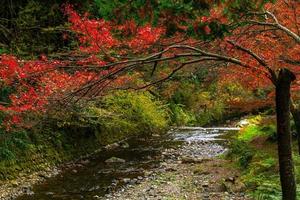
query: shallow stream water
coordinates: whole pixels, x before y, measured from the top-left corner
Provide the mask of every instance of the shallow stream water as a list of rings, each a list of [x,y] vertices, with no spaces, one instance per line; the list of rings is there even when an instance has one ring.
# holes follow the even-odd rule
[[[56,200],[78,200],[82,199],[89,200],[100,198],[113,191],[121,189],[125,184],[123,180],[127,178],[138,182],[140,178],[145,176],[144,171],[155,171],[159,164],[162,158],[161,153],[168,148],[179,148],[191,155],[197,156],[193,149],[188,145],[194,142],[206,144],[204,150],[195,152],[201,152],[206,157],[212,157],[223,153],[226,149],[226,139],[227,135],[237,130],[233,128],[212,128],[190,127],[182,127],[171,130],[166,134],[160,136],[145,138],[133,138],[128,141],[129,148],[118,148],[114,150],[102,151],[94,155],[83,165],[74,165],[78,167],[65,170],[60,174],[55,177],[47,179],[44,183],[37,185],[32,188],[24,195],[17,198],[17,200],[47,200],[51,199]],[[127,162],[108,164],[105,161],[112,157],[117,157],[125,160]],[[201,144],[198,148],[202,148]]]

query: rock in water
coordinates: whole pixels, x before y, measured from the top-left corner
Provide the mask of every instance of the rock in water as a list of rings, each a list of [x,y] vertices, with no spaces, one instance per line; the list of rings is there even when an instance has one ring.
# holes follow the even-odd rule
[[[120,144],[121,148],[129,148],[129,144],[126,142],[121,142]]]
[[[107,163],[123,163],[127,162],[123,159],[115,157],[112,157],[108,159],[104,162]]]
[[[120,147],[121,146],[117,143],[111,143],[113,144],[106,145],[104,148],[107,150],[112,150]]]

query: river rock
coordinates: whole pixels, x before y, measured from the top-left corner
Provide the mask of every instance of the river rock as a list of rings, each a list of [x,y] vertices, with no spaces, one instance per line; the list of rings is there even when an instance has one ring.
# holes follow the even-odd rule
[[[160,135],[158,134],[152,134],[153,137],[160,137]]]
[[[242,120],[237,124],[237,127],[244,127],[250,124],[250,122],[246,119]]]
[[[104,148],[107,150],[112,150],[117,148],[121,146],[117,143],[111,143],[113,144],[106,145]]]
[[[129,148],[129,144],[126,142],[121,142],[120,145],[121,148]]]
[[[10,184],[14,187],[20,186],[19,185],[18,181],[14,180],[10,182],[12,183]]]
[[[223,182],[223,186],[227,192],[237,192],[239,193],[245,191],[246,187],[245,184],[239,181],[234,181],[234,182],[226,180]]]
[[[86,159],[87,160],[83,160],[79,161],[79,164],[84,165],[88,164],[89,162],[90,164],[90,160]]]
[[[170,166],[168,168],[167,166],[165,170],[168,172],[172,172],[177,171],[174,167]]]
[[[115,157],[112,157],[108,159],[104,162],[107,163],[123,163],[127,162],[123,159]]]
[[[201,163],[206,162],[210,160],[209,158],[197,158],[185,156],[184,155],[181,159],[182,163],[187,163],[185,164],[192,163]]]
[[[126,184],[131,183],[131,179],[129,178],[123,178],[122,182],[123,180],[123,184],[124,182]]]

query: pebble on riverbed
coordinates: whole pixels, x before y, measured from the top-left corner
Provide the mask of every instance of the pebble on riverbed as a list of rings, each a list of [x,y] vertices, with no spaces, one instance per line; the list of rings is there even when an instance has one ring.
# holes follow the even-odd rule
[[[227,188],[220,183],[219,182],[220,188],[214,179],[214,174],[210,171],[205,171],[205,169],[196,171],[194,166],[202,165],[204,163],[214,162],[215,157],[226,151],[226,148],[222,145],[213,141],[201,141],[201,137],[199,141],[189,141],[174,148],[165,149],[162,153],[161,158],[162,159],[158,168],[146,171],[141,183],[137,185],[134,180],[138,179],[123,178],[123,182],[129,184],[123,189],[110,194],[109,199],[120,200],[134,200],[147,199],[151,200],[166,199],[170,196],[170,199],[178,198],[189,199],[194,199],[217,200],[221,199],[220,197],[227,199],[246,200],[247,198],[241,193],[229,193]],[[190,181],[193,186],[189,186],[187,180]],[[228,180],[232,180],[232,177],[228,177]],[[242,183],[241,185],[237,188],[242,188]],[[203,188],[202,192],[199,188]],[[200,137],[193,137],[198,139]],[[240,191],[234,190],[236,192]]]
[[[123,159],[115,157],[112,157],[110,158],[106,160],[105,159],[105,163],[111,164],[114,163],[123,163],[127,162]]]

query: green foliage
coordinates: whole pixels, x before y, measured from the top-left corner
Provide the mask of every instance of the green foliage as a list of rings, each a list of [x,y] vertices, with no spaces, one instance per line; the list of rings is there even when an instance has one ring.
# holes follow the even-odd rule
[[[148,92],[130,92],[119,91],[110,94],[99,100],[90,102],[82,107],[77,108],[72,111],[64,110],[66,111],[57,110],[52,113],[52,121],[57,123],[60,128],[65,129],[80,129],[82,131],[88,129],[90,133],[96,135],[102,144],[113,142],[133,135],[157,133],[161,132],[169,125],[169,113],[164,104],[155,98]]]
[[[4,54],[8,53],[7,49],[3,48],[0,48],[0,55],[3,54]]]
[[[166,93],[170,96],[167,100],[171,103],[169,105],[171,112],[171,118],[173,123],[179,125],[199,125],[201,126],[206,125],[214,121],[221,121],[223,118],[225,109],[225,105],[222,100],[224,99],[214,98],[214,91],[210,88],[202,88],[200,84],[203,73],[194,74],[190,80],[186,81],[178,79],[182,81],[180,85],[175,90],[170,93],[168,90],[170,90],[167,86],[162,93]],[[171,89],[174,85],[170,85]]]
[[[122,132],[128,133],[133,132],[141,132],[141,130],[149,133],[154,132],[158,132],[166,128],[168,124],[168,114],[166,109],[164,105],[153,97],[150,93],[146,92],[117,92],[111,95],[106,96],[102,102],[102,108],[107,111],[105,121],[100,122],[104,130],[116,130]]]
[[[115,0],[111,1],[101,0],[94,0],[95,5],[97,11],[95,12],[97,16],[103,18],[107,20],[112,20],[121,23],[129,19],[133,19],[139,24],[151,23],[156,26],[159,22],[163,22],[167,29],[167,35],[171,35],[178,31],[178,24],[185,25],[192,24],[182,20],[177,20],[182,18],[187,19],[195,19],[199,13],[208,13],[208,10],[211,5],[205,1],[191,0],[161,0],[157,1],[153,0],[136,0],[132,1],[122,0]],[[172,18],[175,20],[165,20],[165,18]]]
[[[270,157],[267,158],[262,160],[257,163],[259,167],[265,171],[269,170],[274,167],[275,167],[277,161],[274,159],[276,158]]]
[[[196,118],[194,114],[190,112],[187,111],[182,104],[175,104],[173,103],[169,105],[171,112],[171,119],[172,123],[178,125],[178,126],[187,125],[192,125],[196,123]]]
[[[262,151],[261,150],[257,150],[252,160],[249,164],[247,169],[244,172],[242,177],[243,181],[246,185],[249,190],[250,195],[255,199],[281,199],[281,192],[278,173],[276,169],[278,164],[277,159],[270,154]]]
[[[263,133],[260,127],[252,125],[243,133],[242,139],[240,136],[234,139],[229,148],[228,157],[235,160],[239,166],[243,171],[242,180],[246,185],[248,189],[249,194],[255,199],[265,199],[269,200],[277,199],[281,199],[281,192],[278,173],[276,170],[277,162],[277,158],[274,157],[274,155],[259,149],[254,149],[250,143],[253,138],[261,136],[267,135],[267,133]],[[274,151],[275,149],[271,150]]]
[[[8,160],[7,161],[15,159],[15,154],[10,150],[4,147],[0,147],[0,162],[4,160]]]
[[[234,158],[237,162],[240,168],[246,169],[249,165],[252,160],[252,159],[255,154],[255,150],[247,145],[245,142],[237,140],[233,140],[230,144],[228,154],[227,152],[227,157],[232,158]]]
[[[173,14],[177,14],[188,13],[197,8],[208,8],[208,4],[200,1],[190,0],[161,0],[159,1],[137,0],[129,2],[126,0],[114,0],[110,1],[100,0],[94,0],[96,7],[97,5],[99,16],[109,20],[114,19],[117,17],[116,11],[122,12],[121,15],[126,18],[134,18],[138,20],[141,16],[136,12],[147,5],[149,10],[146,11],[145,15],[154,15],[158,16],[161,12],[166,11],[172,12]]]
[[[38,55],[42,53],[52,53],[64,49],[69,49],[71,46],[71,41],[64,40],[62,36],[67,29],[66,24],[67,20],[62,11],[62,5],[67,2],[63,0],[49,0],[45,1],[35,0],[29,0],[17,1],[3,0],[0,9],[0,17],[1,19],[0,24],[1,28],[0,33],[0,53],[12,53],[24,56]],[[89,1],[76,0],[72,0],[68,3],[74,4],[83,9],[88,10]]]
[[[169,112],[165,105],[160,101],[147,92],[129,92],[120,91],[109,95],[98,101],[91,102],[87,105],[76,105],[71,108],[65,107],[53,106],[43,118],[39,116],[32,116],[37,125],[29,130],[18,130],[8,133],[0,128],[0,179],[14,178],[17,172],[26,168],[33,169],[40,169],[45,162],[57,163],[74,158],[87,152],[93,151],[101,145],[105,145],[126,138],[137,135],[147,135],[153,133],[161,133],[166,129],[169,124]],[[32,166],[27,166],[32,162],[36,163]]]
[[[241,15],[243,15],[250,12],[257,11],[261,10],[265,4],[269,2],[273,3],[277,0],[265,0],[261,1],[245,0],[222,0],[222,2],[231,2],[226,5],[228,5],[225,10],[225,14],[232,19],[237,20],[239,20]]]
[[[281,194],[281,190],[279,184],[277,184],[271,181],[264,180],[264,182],[256,188],[256,189],[251,195],[254,199],[259,200],[280,200],[282,199]]]
[[[3,102],[9,103],[9,96],[12,92],[12,89],[8,87],[1,87],[0,90],[0,101]]]
[[[295,169],[296,181],[299,185],[300,183],[300,156],[296,153],[293,154],[293,158]]]
[[[249,125],[251,126],[247,126],[241,133],[238,137],[240,140],[249,142],[250,141],[256,137],[260,136],[265,133],[260,131],[258,126],[256,125]]]
[[[269,138],[274,139],[276,138],[276,128],[274,124],[269,125],[261,126],[254,124],[250,124],[250,125],[243,129],[240,133],[238,137],[238,139],[246,142],[249,142],[258,137],[260,137],[264,136]]]
[[[94,0],[96,5],[98,9],[98,11],[99,17],[103,18],[107,20],[109,20],[115,17],[114,14],[115,9],[117,8],[124,7],[124,6],[126,3],[126,1],[122,0],[114,0],[110,1],[100,0]]]
[[[229,147],[229,151],[227,157],[236,161],[236,162],[242,171],[242,180],[245,184],[247,188],[247,192],[253,199],[262,200],[276,200],[282,199],[281,192],[280,181],[278,171],[278,160],[275,140],[261,140],[265,142],[257,147],[253,146],[258,144],[252,142],[256,138],[265,137],[274,139],[275,127],[274,123],[267,123],[266,119],[260,116],[249,118],[250,125],[241,131],[233,140]],[[299,187],[300,179],[300,156],[295,153],[293,155],[295,167],[296,181]],[[298,199],[300,196],[300,192],[298,189],[297,194]]]
[[[55,3],[51,4],[38,1],[34,0],[29,0],[18,9],[16,8],[15,12],[17,12],[14,21],[14,29],[18,31],[18,36],[11,38],[10,47],[15,51],[20,54],[26,54],[29,52],[39,53],[46,52],[51,52],[55,50],[60,45],[64,45],[61,32],[57,31],[45,31],[50,26],[57,26],[62,23],[63,18],[60,9],[59,4]],[[50,9],[45,9],[45,7],[49,7],[50,5]],[[31,38],[35,38],[34,40]]]
[[[222,101],[216,100],[218,101],[214,101],[208,107],[204,108],[204,110],[197,113],[196,117],[198,124],[203,125],[210,124],[208,123],[214,122],[218,122],[222,121],[224,114],[225,107]]]
[[[3,130],[1,130],[0,137],[0,147],[1,145],[0,152],[0,162],[13,160],[15,159],[17,154],[23,154],[23,152],[29,149],[30,149],[30,140],[26,131],[22,130],[18,130],[10,133],[7,133]]]

